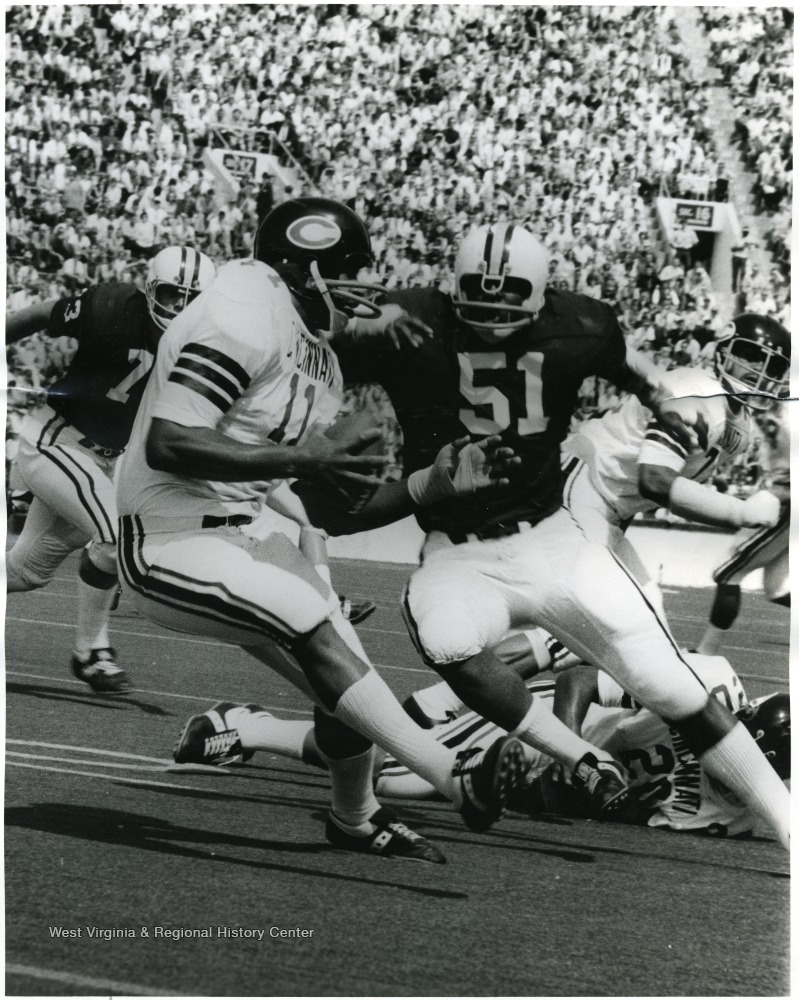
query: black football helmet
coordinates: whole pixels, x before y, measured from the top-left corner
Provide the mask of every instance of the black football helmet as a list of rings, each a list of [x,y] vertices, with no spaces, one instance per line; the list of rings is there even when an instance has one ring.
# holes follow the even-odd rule
[[[783,779],[789,779],[791,775],[790,699],[789,695],[784,693],[776,693],[752,702],[740,710],[736,714],[753,737],[778,774]]]
[[[374,303],[374,296],[385,291],[381,286],[357,282],[357,274],[362,268],[370,266],[373,260],[369,233],[362,219],[347,206],[332,199],[308,196],[291,199],[275,207],[259,224],[254,243],[254,257],[276,270],[299,300],[315,329],[330,332],[336,311],[351,315],[356,311],[379,316],[380,310]]]
[[[787,397],[789,393],[791,350],[790,332],[777,321],[769,317],[747,312],[737,317],[727,326],[727,336],[717,344],[715,356],[716,371],[719,377],[729,390],[751,409],[767,410],[775,400]]]

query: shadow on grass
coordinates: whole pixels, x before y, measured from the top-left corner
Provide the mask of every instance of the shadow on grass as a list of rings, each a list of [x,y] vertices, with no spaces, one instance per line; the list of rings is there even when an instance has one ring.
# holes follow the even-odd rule
[[[389,888],[418,895],[447,900],[469,899],[467,893],[303,866],[251,859],[233,855],[234,850],[255,850],[280,854],[314,856],[333,861],[333,849],[326,844],[275,841],[178,825],[165,819],[125,811],[77,805],[70,803],[40,803],[28,806],[12,807],[5,811],[6,827],[38,831],[147,852],[152,852],[214,864],[241,866],[258,871],[268,871],[379,888]],[[385,859],[369,859],[369,864],[386,864]],[[436,874],[442,870],[436,866]]]

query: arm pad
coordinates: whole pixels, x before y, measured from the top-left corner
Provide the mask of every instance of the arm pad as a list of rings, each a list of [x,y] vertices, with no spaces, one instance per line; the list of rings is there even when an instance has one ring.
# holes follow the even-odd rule
[[[745,507],[744,502],[738,498],[719,493],[712,488],[695,482],[679,475],[671,485],[668,508],[674,513],[687,519],[710,525],[738,527],[744,525]]]

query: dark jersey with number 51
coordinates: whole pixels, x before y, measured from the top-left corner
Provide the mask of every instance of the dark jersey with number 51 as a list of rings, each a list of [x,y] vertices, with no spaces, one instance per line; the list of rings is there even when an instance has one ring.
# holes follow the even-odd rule
[[[148,346],[150,321],[145,294],[131,284],[102,284],[90,288],[75,297],[58,302],[52,310],[48,325],[48,333],[53,337],[67,336],[77,340],[78,348],[64,375],[48,388],[47,402],[56,412],[95,443],[104,448],[120,450],[127,446],[136,413],[154,361],[154,356]]]
[[[562,500],[560,445],[567,433],[583,380],[594,375],[618,382],[626,372],[624,337],[614,312],[608,305],[580,294],[547,290],[545,304],[536,321],[493,345],[456,317],[450,298],[433,288],[393,291],[387,297],[432,327],[435,335],[416,348],[361,341],[339,351],[345,381],[375,381],[386,389],[403,432],[405,474],[431,464],[442,445],[468,434],[474,441],[496,433],[519,454],[522,463],[509,474],[510,485],[494,492],[443,500],[417,513],[421,528],[461,534],[524,521],[535,523],[557,510]]]

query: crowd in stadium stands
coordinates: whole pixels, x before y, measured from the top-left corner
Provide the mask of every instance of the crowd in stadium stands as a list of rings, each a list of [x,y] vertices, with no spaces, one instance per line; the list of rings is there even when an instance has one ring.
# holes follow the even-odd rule
[[[724,323],[705,269],[661,242],[653,208],[658,193],[724,201],[729,181],[715,149],[702,87],[692,79],[664,7],[571,7],[179,5],[18,6],[7,13],[6,172],[9,311],[99,281],[144,281],[147,259],[167,243],[194,243],[218,262],[249,253],[257,221],[277,197],[270,178],[243,178],[234,200],[220,204],[213,174],[202,160],[215,128],[249,128],[276,135],[302,169],[287,194],[319,192],[347,201],[369,221],[376,261],[372,277],[390,286],[435,283],[448,290],[453,247],[472,224],[500,217],[523,221],[543,239],[552,255],[552,283],[604,299],[615,306],[635,345],[664,364],[711,364],[713,338]],[[757,170],[762,209],[788,211],[790,186],[790,31],[772,11],[704,8],[710,41],[734,100],[740,101],[739,135]],[[19,389],[11,410],[23,410],[69,356],[70,345],[33,337],[10,351],[10,369]],[[740,306],[779,314],[787,308],[786,272],[764,275],[749,267],[739,281]],[[581,416],[595,415],[618,402],[614,390],[591,384],[585,386]],[[786,265],[789,225],[781,218],[774,226],[777,262]],[[359,396],[391,427],[381,392],[365,388]]]
[[[745,159],[757,178],[754,192],[759,209],[774,217],[767,244],[782,272],[788,277],[790,265],[792,172],[793,47],[792,41],[793,11],[786,7],[753,8],[705,7],[702,12],[714,63],[719,69],[727,86],[736,111],[735,134]]]

